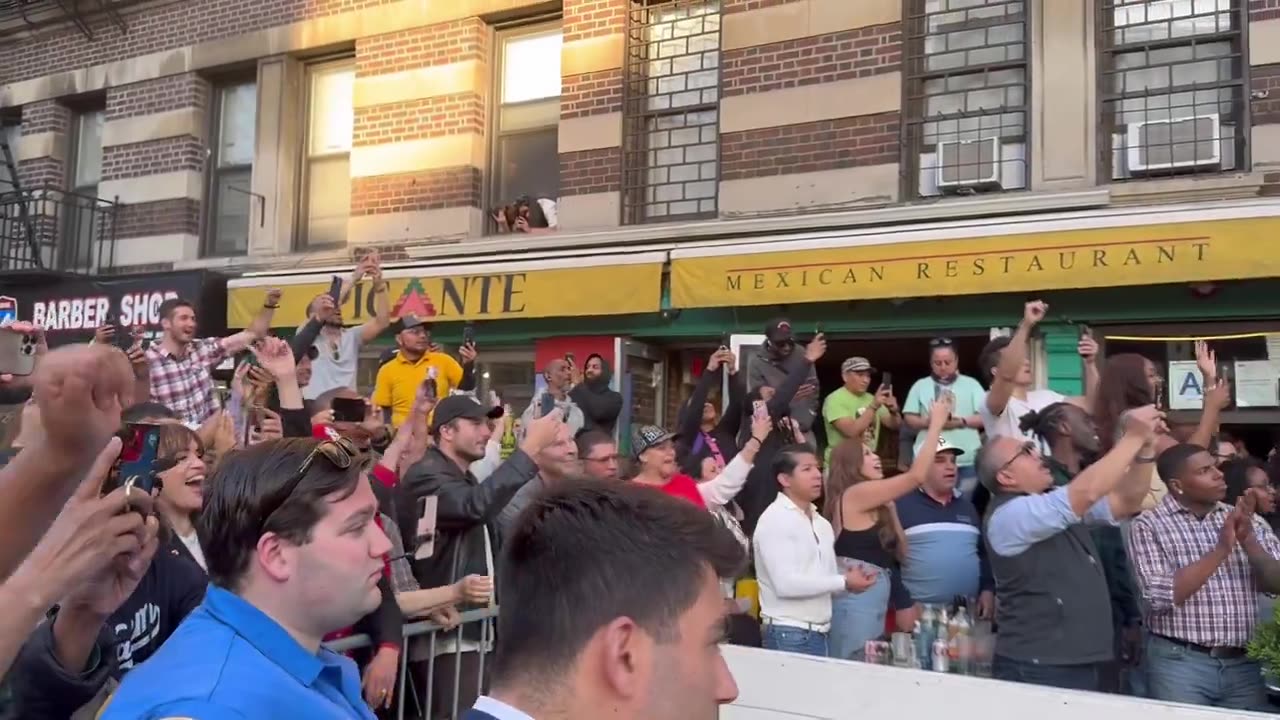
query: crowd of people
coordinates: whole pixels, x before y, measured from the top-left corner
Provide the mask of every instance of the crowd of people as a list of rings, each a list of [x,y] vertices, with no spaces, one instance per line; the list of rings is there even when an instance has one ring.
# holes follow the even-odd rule
[[[183,299],[165,302],[159,341],[117,342],[109,325],[90,344],[49,351],[38,328],[16,322],[0,330],[37,337],[37,368],[30,378],[0,377],[0,400],[25,402],[0,467],[0,593],[10,611],[0,623],[0,708],[21,718],[167,718],[374,717],[403,692],[401,652],[426,718],[449,718],[471,706],[475,718],[593,717],[606,705],[620,718],[708,719],[737,692],[719,651],[720,641],[850,660],[863,659],[866,643],[915,626],[925,606],[963,601],[975,617],[996,623],[994,675],[1005,680],[1242,709],[1265,707],[1261,672],[1244,651],[1268,593],[1280,592],[1280,546],[1265,515],[1275,511],[1274,491],[1263,466],[1215,440],[1229,393],[1209,347],[1196,347],[1207,391],[1198,426],[1177,437],[1160,410],[1159,373],[1141,356],[1118,354],[1099,364],[1097,342],[1080,336],[1086,391],[1077,398],[1034,387],[1028,345],[1048,306],[1029,301],[1015,332],[989,342],[978,361],[982,378],[961,375],[955,343],[940,337],[929,344],[931,375],[913,383],[900,406],[891,383],[863,356],[841,362],[843,385],[823,396],[814,367],[828,352],[823,334],[800,344],[785,319],[769,324],[764,352],[744,373],[727,346],[713,351],[673,429],[635,425],[625,458],[615,437],[624,406],[604,357],[557,358],[542,368],[545,386],[520,415],[517,446],[502,448],[503,404],[476,398],[478,348],[471,337],[452,356],[433,343],[427,319],[392,315],[379,259],[362,259],[336,296],[318,295],[289,342],[269,333],[281,293],[269,291],[251,327],[223,338],[198,338],[195,308]],[[390,330],[395,339],[368,397],[356,388],[359,349]],[[139,430],[155,430],[153,477],[123,477],[119,468]],[[375,299],[376,315],[361,326],[346,327],[339,308],[360,282]],[[404,642],[404,624],[416,618],[459,631],[424,645]],[[461,611],[498,606],[496,641],[483,625],[459,625]],[[907,450],[891,468],[875,452],[885,432],[900,435]],[[373,641],[351,658],[324,644],[355,633]],[[233,357],[230,393],[219,392],[212,369]]]

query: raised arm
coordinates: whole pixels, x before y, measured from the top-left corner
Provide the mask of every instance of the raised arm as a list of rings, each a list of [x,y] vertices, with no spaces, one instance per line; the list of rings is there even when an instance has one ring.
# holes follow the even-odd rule
[[[389,327],[391,322],[391,312],[389,294],[389,284],[383,278],[380,263],[375,261],[373,267],[369,270],[368,275],[372,280],[370,292],[374,294],[375,316],[360,326],[360,339],[362,345],[373,341]]]
[[[842,513],[866,512],[901,498],[922,485],[929,469],[935,460],[935,453],[943,425],[950,412],[951,402],[943,398],[934,402],[930,412],[930,422],[921,451],[917,453],[908,471],[878,482],[861,482],[845,490],[841,505]]]
[[[990,381],[991,385],[986,397],[987,408],[993,416],[999,416],[1004,412],[1016,386],[1016,379],[1028,359],[1029,341],[1032,332],[1037,324],[1046,316],[1048,305],[1043,302],[1036,300],[1025,304],[1023,317],[1009,343],[1000,354],[1000,360]]]
[[[1151,443],[1163,420],[1163,415],[1153,405],[1129,410],[1124,416],[1124,434],[1111,450],[1100,459],[1085,469],[1065,487],[1071,511],[1078,517],[1084,517],[1096,503],[1110,494],[1125,480],[1134,478],[1129,469],[1141,451]]]
[[[804,356],[798,357],[794,351],[788,363],[788,373],[781,386],[775,389],[775,394],[767,403],[770,416],[776,419],[786,416],[789,412],[791,403],[800,387],[807,381],[815,363],[825,355],[827,345],[824,334],[819,334],[806,346]]]
[[[702,419],[703,408],[707,401],[712,387],[722,378],[721,369],[725,351],[717,350],[710,358],[703,372],[696,383],[687,403],[680,411],[677,422],[677,432],[685,443],[690,443],[700,430]]]
[[[271,289],[266,294],[263,305],[258,314],[246,329],[220,339],[219,343],[226,354],[235,355],[245,350],[254,342],[266,336],[270,331],[275,311],[279,306],[282,293],[279,289]]]

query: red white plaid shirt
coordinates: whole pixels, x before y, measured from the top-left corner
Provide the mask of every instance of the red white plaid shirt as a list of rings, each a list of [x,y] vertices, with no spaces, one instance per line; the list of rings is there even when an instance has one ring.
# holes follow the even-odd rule
[[[1244,647],[1250,639],[1256,622],[1258,588],[1245,549],[1237,546],[1200,589],[1179,606],[1173,603],[1173,580],[1175,572],[1199,560],[1217,545],[1222,528],[1232,508],[1223,502],[1203,518],[1197,518],[1168,494],[1155,508],[1143,513],[1133,521],[1129,549],[1135,572],[1146,603],[1146,624],[1152,633],[1209,647]],[[1254,531],[1264,551],[1273,557],[1280,558],[1280,543],[1267,524],[1253,516]]]
[[[179,357],[172,354],[160,343],[153,343],[146,352],[150,375],[151,399],[173,410],[182,422],[191,425],[199,425],[219,410],[211,369],[227,358],[227,353],[218,338],[196,339],[188,345],[186,356]]]

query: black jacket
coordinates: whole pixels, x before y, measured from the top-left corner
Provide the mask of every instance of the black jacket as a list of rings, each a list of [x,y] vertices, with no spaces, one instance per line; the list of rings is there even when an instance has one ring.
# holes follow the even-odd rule
[[[688,401],[681,410],[677,420],[678,451],[682,459],[689,458],[696,462],[711,454],[705,439],[701,437],[702,412],[712,388],[720,385],[723,377],[723,366],[714,371],[704,370]],[[730,377],[728,403],[718,423],[709,434],[713,437],[727,463],[735,457],[739,449],[738,436],[744,417],[745,388],[740,377],[736,375]]]
[[[17,387],[9,385],[0,385],[0,405],[13,405],[25,403],[31,396],[31,388],[28,386]]]
[[[603,370],[601,377],[595,380],[585,381],[575,386],[569,393],[569,397],[582,411],[585,419],[584,430],[600,430],[610,434],[614,433],[623,402],[621,394],[611,389],[609,385],[612,373],[608,364],[599,354],[593,354],[586,359],[596,358],[600,360]]]
[[[86,667],[76,672],[70,672],[61,665],[55,654],[53,631],[57,609],[26,640],[4,681],[10,695],[8,707],[0,707],[0,718],[28,720],[65,720],[82,707],[92,701],[112,676],[118,675],[113,634],[106,624],[100,628],[96,644]]]
[[[415,574],[423,588],[433,588],[450,584],[469,574],[489,575],[485,553],[484,528],[488,527],[495,563],[499,554],[500,537],[497,522],[498,515],[520,488],[536,476],[538,469],[532,458],[518,449],[481,484],[468,470],[464,470],[434,446],[410,469],[401,482],[402,498],[397,504],[397,521],[405,541],[406,552],[414,553],[417,522],[418,499],[433,495],[437,497],[437,522],[433,556],[414,563]]]
[[[791,403],[800,386],[809,378],[813,366],[802,353],[793,352],[787,360],[788,374],[767,403],[767,407],[775,427],[758,452],[746,483],[736,499],[744,514],[743,529],[749,534],[753,533],[758,519],[767,507],[775,500],[780,489],[772,469],[772,464],[779,450],[787,446],[796,444],[793,431],[789,428]],[[747,395],[743,410],[744,414],[739,435],[739,447],[750,439],[751,425],[750,417],[754,408],[754,400],[760,398],[758,390]]]

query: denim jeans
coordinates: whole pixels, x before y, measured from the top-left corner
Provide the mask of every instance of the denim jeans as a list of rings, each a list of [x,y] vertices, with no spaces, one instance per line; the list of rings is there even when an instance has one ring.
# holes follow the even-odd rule
[[[1146,661],[1150,695],[1153,699],[1237,710],[1266,711],[1267,707],[1264,684],[1259,664],[1245,657],[1231,658],[1214,658],[1205,653],[1191,649],[1155,635],[1149,635],[1146,652]]]
[[[876,565],[854,560],[841,559],[842,568],[859,566],[878,575],[875,584],[862,593],[840,592],[833,597],[833,609],[829,641],[830,658],[862,660],[864,656],[865,642],[883,637],[890,595],[890,571]]]
[[[1097,663],[1074,665],[1049,665],[1015,660],[997,655],[994,659],[993,668],[993,675],[996,679],[1019,683],[1075,690],[1098,691],[1101,685],[1100,667]]]
[[[824,657],[828,656],[828,634],[798,627],[769,623],[764,625],[763,632],[763,645],[765,649],[815,656]]]

